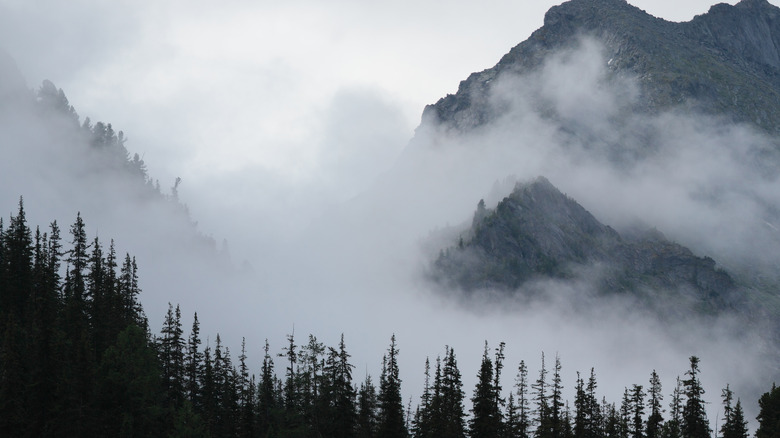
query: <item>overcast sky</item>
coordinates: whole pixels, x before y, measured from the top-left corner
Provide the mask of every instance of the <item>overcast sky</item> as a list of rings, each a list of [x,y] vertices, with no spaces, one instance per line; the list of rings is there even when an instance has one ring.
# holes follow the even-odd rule
[[[328,200],[352,196],[378,173],[386,169],[412,135],[424,106],[456,91],[459,82],[471,73],[493,66],[503,54],[542,25],[544,12],[559,1],[492,0],[488,2],[405,0],[384,3],[343,0],[325,2],[305,0],[284,1],[116,1],[0,0],[0,43],[15,58],[31,89],[49,78],[67,94],[81,116],[111,122],[129,136],[128,149],[143,155],[153,176],[169,186],[177,175],[183,177],[182,194],[211,186],[224,193],[224,175],[253,174],[246,178],[246,190],[297,187],[318,187]],[[631,3],[657,16],[683,22],[709,9],[710,0],[635,0]],[[354,126],[370,134],[370,141],[358,131],[345,138],[342,133]],[[206,208],[189,199],[194,211]]]
[[[0,45],[13,56],[31,89],[47,78],[63,89],[80,116],[108,122],[127,133],[127,148],[144,156],[151,175],[168,188],[177,176],[184,178],[179,193],[205,232],[230,241],[231,251],[242,256],[254,248],[240,248],[247,234],[260,223],[269,239],[304,229],[310,215],[359,194],[392,165],[413,134],[425,106],[452,92],[470,73],[494,66],[500,57],[542,25],[544,12],[558,1],[451,1],[399,0],[382,4],[355,0],[311,1],[198,1],[0,0]],[[536,362],[540,350],[568,352],[568,372],[594,366],[620,378],[622,386],[635,382],[636,368],[649,375],[648,362],[658,360],[667,380],[682,372],[695,334],[683,338],[682,346],[668,342],[664,333],[638,344],[633,335],[656,330],[655,322],[643,321],[616,334],[610,318],[584,322],[587,332],[579,326],[560,326],[543,310],[520,322],[505,313],[488,319],[435,302],[443,312],[431,316],[429,307],[409,309],[397,302],[397,269],[381,271],[362,258],[356,268],[326,264],[338,278],[301,279],[296,266],[288,267],[293,288],[340,297],[355,309],[380,308],[383,315],[365,313],[321,320],[323,314],[340,315],[327,297],[314,296],[302,311],[299,296],[285,296],[283,284],[264,285],[260,311],[249,305],[231,309],[231,300],[219,298],[208,311],[239,314],[211,326],[241,326],[232,332],[234,346],[240,333],[255,337],[247,342],[259,347],[258,337],[269,336],[277,345],[293,323],[303,332],[331,333],[330,344],[349,317],[352,333],[367,337],[362,327],[379,326],[365,342],[378,351],[364,354],[377,361],[391,332],[400,329],[402,354],[411,355],[421,368],[424,354],[435,355],[444,344],[467,345],[479,353],[483,340],[508,340],[510,349],[526,341],[524,360]],[[709,0],[633,0],[633,4],[654,15],[675,21],[686,21],[709,10]],[[429,318],[441,333],[419,338],[416,327],[399,327],[393,311],[404,312],[411,322]],[[715,363],[721,340],[715,331],[704,350],[711,352],[707,366],[722,367],[720,375],[734,373],[734,363]],[[455,223],[466,218],[484,191],[480,185],[465,197],[463,214],[446,216]],[[591,357],[572,358],[591,345],[581,341],[592,335],[606,353],[594,361]],[[633,366],[606,371],[617,355],[626,353]],[[552,330],[552,341],[523,339],[532,330]],[[596,173],[583,171],[575,181],[584,193]],[[645,186],[656,189],[656,180],[667,181],[666,169],[660,169]],[[660,224],[673,223],[679,217],[658,208]],[[639,350],[653,344],[663,357]],[[564,164],[557,173],[578,175]],[[362,293],[387,280],[373,295]],[[487,187],[504,174],[483,179]],[[463,370],[471,376],[476,368],[473,363]],[[266,250],[267,258],[278,258],[275,252]],[[544,138],[545,132],[527,131]],[[586,204],[598,207],[597,198]],[[561,338],[572,341],[560,347]]]

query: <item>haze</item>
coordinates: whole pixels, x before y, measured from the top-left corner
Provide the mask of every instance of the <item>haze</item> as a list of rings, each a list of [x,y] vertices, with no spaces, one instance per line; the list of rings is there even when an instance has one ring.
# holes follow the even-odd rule
[[[512,111],[488,128],[465,138],[454,138],[428,125],[414,133],[424,106],[453,91],[469,73],[487,68],[542,24],[543,13],[556,2],[498,2],[478,9],[467,3],[398,3],[385,7],[346,1],[327,5],[297,1],[274,6],[235,1],[216,7],[203,3],[72,2],[0,2],[0,42],[13,57],[31,89],[47,78],[63,89],[81,116],[109,122],[128,135],[127,149],[141,154],[165,192],[178,175],[184,180],[178,192],[202,232],[227,242],[233,266],[251,265],[248,272],[226,277],[232,269],[192,251],[174,219],[152,232],[170,213],[146,211],[129,201],[111,202],[125,182],[77,177],[82,164],[55,146],[60,140],[39,132],[20,113],[4,121],[1,203],[6,218],[15,211],[18,196],[24,195],[31,224],[44,226],[56,218],[64,230],[80,210],[91,233],[139,257],[144,306],[154,327],[159,327],[168,302],[181,304],[183,315],[199,312],[204,338],[219,332],[235,354],[244,335],[256,369],[265,337],[277,352],[293,329],[302,343],[310,332],[331,346],[343,331],[356,368],[376,376],[392,332],[398,336],[406,397],[420,395],[424,357],[443,353],[445,345],[454,346],[469,395],[484,342],[508,342],[504,388],[510,387],[519,360],[524,359],[534,374],[541,351],[562,356],[565,386],[572,388],[576,372],[595,367],[602,395],[617,401],[624,386],[646,383],[653,368],[660,372],[668,396],[675,377],[686,371],[688,355],[700,355],[708,400],[717,408],[719,390],[729,382],[750,410],[758,391],[767,389],[776,372],[759,362],[763,346],[753,333],[736,330],[729,318],[712,327],[691,322],[663,328],[650,317],[633,315],[629,322],[620,312],[631,303],[617,302],[594,309],[573,308],[560,298],[590,286],[553,283],[539,285],[556,298],[528,309],[493,303],[470,309],[431,293],[419,275],[427,263],[426,236],[437,229],[468,222],[480,197],[494,205],[508,190],[499,183],[544,175],[606,223],[619,228],[642,220],[702,255],[712,254],[720,263],[736,265],[757,253],[762,264],[777,260],[773,234],[757,225],[768,221],[762,205],[777,204],[778,184],[760,177],[741,151],[765,148],[769,141],[747,127],[721,128],[717,120],[666,113],[650,120],[628,120],[621,131],[610,118],[632,105],[631,79],[617,87],[606,82],[598,42],[584,41],[581,50],[551,60],[544,75],[502,80]],[[596,136],[622,136],[628,148],[637,144],[632,127],[658,130],[660,153],[625,172],[581,145],[558,137],[555,128],[526,106],[525,96],[547,100],[570,122],[590,126]],[[633,3],[669,20],[686,20],[709,9],[708,1]],[[725,198],[715,203],[700,194],[713,185],[723,186]],[[30,145],[42,146],[47,153],[30,156]]]

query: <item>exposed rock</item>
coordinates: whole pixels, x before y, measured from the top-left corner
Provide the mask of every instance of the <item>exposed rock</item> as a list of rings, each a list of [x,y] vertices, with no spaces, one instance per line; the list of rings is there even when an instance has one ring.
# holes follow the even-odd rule
[[[617,231],[601,223],[577,202],[558,191],[547,179],[541,177],[530,183],[520,185],[492,211],[475,214],[475,221],[463,240],[456,246],[442,252],[434,264],[433,275],[437,280],[467,291],[482,289],[499,289],[511,294],[522,293],[522,286],[527,282],[543,278],[576,279],[587,274],[593,274],[594,288],[600,293],[617,293],[632,292],[641,295],[645,290],[664,291],[683,297],[703,309],[719,309],[732,306],[737,298],[735,283],[726,272],[717,268],[715,261],[707,257],[698,257],[685,247],[667,240],[658,232],[649,232],[635,238],[623,238]]]
[[[539,67],[552,52],[572,47],[584,36],[594,37],[603,43],[611,72],[615,75],[630,75],[638,79],[641,93],[637,110],[651,112],[682,106],[710,114],[725,115],[735,121],[752,123],[771,133],[780,132],[780,22],[780,9],[763,0],[744,0],[736,5],[719,4],[689,22],[675,23],[654,17],[622,0],[572,0],[549,9],[545,17],[544,26],[533,33],[529,39],[515,47],[492,68],[472,75],[461,83],[457,93],[440,99],[436,104],[427,106],[423,115],[423,123],[440,123],[463,132],[495,119],[495,110],[488,104],[488,96],[494,79],[505,73],[528,73]]]

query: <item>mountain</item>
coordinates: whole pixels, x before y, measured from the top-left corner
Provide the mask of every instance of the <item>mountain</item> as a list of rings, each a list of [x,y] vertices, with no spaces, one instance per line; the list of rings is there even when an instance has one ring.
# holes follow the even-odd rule
[[[511,49],[494,67],[471,75],[460,84],[458,91],[425,108],[423,119],[440,123],[464,132],[496,118],[496,112],[488,103],[493,81],[502,75],[526,73],[538,68],[555,52],[573,47],[581,37],[592,37],[602,43],[610,73],[615,76],[629,76],[637,79],[641,94],[633,110],[654,113],[683,104],[696,111],[728,117],[731,121],[752,123],[769,133],[780,133],[780,16],[780,9],[763,0],[743,0],[736,5],[720,4],[712,6],[708,13],[697,16],[689,22],[676,23],[654,17],[622,0],[572,0],[550,9],[545,15],[544,26],[533,33],[530,38]]]
[[[508,52],[494,67],[475,73],[460,83],[457,91],[426,107],[412,147],[423,150],[473,150],[468,166],[502,170],[492,177],[544,175],[576,193],[566,197],[543,176],[498,197],[490,210],[481,202],[470,225],[432,257],[431,277],[446,289],[460,289],[470,295],[479,290],[498,290],[507,296],[528,296],[547,280],[567,282],[596,295],[625,295],[652,304],[667,300],[704,314],[736,311],[746,314],[756,311],[770,318],[780,310],[777,288],[780,263],[777,194],[780,171],[780,9],[763,0],[744,0],[735,5],[719,4],[688,22],[674,23],[652,16],[622,0],[571,0],[547,11],[543,27]],[[597,206],[608,227],[578,203]]]
[[[117,239],[117,254],[130,253],[138,257],[139,268],[145,279],[144,287],[151,291],[165,291],[146,295],[145,302],[151,310],[150,321],[161,321],[166,304],[195,295],[193,291],[205,294],[208,285],[225,282],[211,272],[231,271],[230,263],[218,251],[213,238],[202,233],[177,194],[178,181],[162,189],[159,182],[152,179],[140,154],[129,152],[128,147],[138,150],[142,147],[110,123],[81,118],[62,90],[46,79],[36,90],[29,89],[11,57],[0,51],[0,130],[3,134],[2,149],[4,159],[0,160],[0,204],[10,213],[22,196],[27,216],[31,223],[46,223],[54,219],[66,231],[79,214],[88,227],[89,238]],[[67,242],[71,237],[63,233]]]
[[[649,300],[658,299],[657,291],[663,291],[665,299],[673,299],[676,305],[683,299],[698,310],[710,313],[730,309],[744,301],[744,291],[738,288],[728,273],[718,267],[712,258],[695,256],[690,249],[668,240],[657,230],[645,230],[626,237],[601,222],[574,200],[563,194],[543,176],[529,183],[520,184],[492,210],[485,209],[483,201],[479,203],[470,229],[462,235],[457,245],[442,251],[433,266],[432,276],[447,286],[471,292],[481,289],[499,289],[510,295],[527,283],[547,279],[593,281],[596,294],[618,294],[631,293]]]

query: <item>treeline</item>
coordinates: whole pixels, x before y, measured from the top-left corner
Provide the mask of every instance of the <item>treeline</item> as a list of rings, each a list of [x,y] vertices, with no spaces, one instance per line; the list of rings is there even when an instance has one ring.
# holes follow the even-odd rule
[[[131,255],[118,258],[112,241],[106,249],[97,238],[89,242],[80,215],[69,229],[68,248],[63,247],[59,226],[53,222],[45,232],[28,228],[21,200],[18,211],[5,226],[0,218],[0,435],[11,437],[281,437],[388,438],[392,437],[589,438],[705,438],[713,432],[706,414],[698,358],[692,357],[688,369],[669,394],[666,404],[659,376],[653,371],[647,384],[627,387],[621,400],[614,403],[598,397],[595,371],[576,379],[573,402],[564,399],[560,359],[548,368],[544,355],[537,378],[531,379],[522,360],[514,373],[515,380],[505,391],[504,343],[492,350],[486,344],[471,397],[466,397],[454,349],[447,347],[443,357],[425,361],[423,386],[417,406],[402,401],[398,362],[399,350],[393,335],[376,384],[370,375],[356,382],[343,335],[337,347],[326,346],[311,335],[301,344],[290,334],[280,354],[272,354],[266,341],[258,375],[250,373],[244,342],[236,363],[218,335],[214,346],[202,345],[197,313],[185,337],[179,307],[169,306],[160,334],[152,334],[140,303],[137,267]],[[722,392],[723,420],[716,434],[725,438],[749,436],[741,402],[727,386]],[[774,387],[761,398],[757,438],[776,436],[780,433],[780,390]]]

